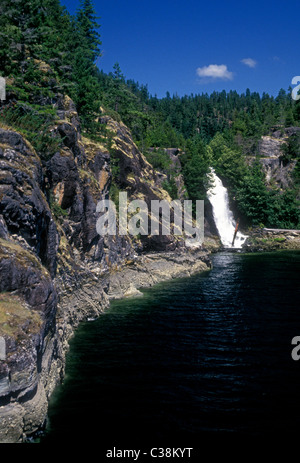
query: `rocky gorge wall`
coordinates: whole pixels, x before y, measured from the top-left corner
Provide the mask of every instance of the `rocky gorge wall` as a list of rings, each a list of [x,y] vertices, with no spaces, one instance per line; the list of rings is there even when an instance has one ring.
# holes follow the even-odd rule
[[[42,161],[28,141],[13,128],[2,126],[0,132],[0,442],[23,442],[44,425],[47,415],[48,401],[55,387],[64,377],[66,354],[70,339],[81,321],[97,317],[108,307],[110,299],[115,298],[140,295],[139,289],[167,279],[183,276],[210,269],[209,250],[218,248],[218,242],[212,235],[207,242],[207,249],[186,248],[183,239],[174,235],[153,237],[100,236],[96,229],[98,200],[108,198],[112,182],[112,163],[118,163],[118,184],[120,189],[127,192],[130,199],[143,199],[148,203],[153,199],[170,199],[168,193],[157,183],[153,169],[136,146],[127,127],[104,114],[100,115],[102,125],[110,134],[110,145],[88,139],[81,131],[79,118],[72,100],[61,96],[55,104],[59,118],[50,130],[53,136],[61,139],[60,148],[49,159]]]

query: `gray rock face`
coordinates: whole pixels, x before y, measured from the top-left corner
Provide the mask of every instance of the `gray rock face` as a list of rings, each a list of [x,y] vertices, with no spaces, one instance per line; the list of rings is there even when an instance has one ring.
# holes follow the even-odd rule
[[[112,157],[119,162],[120,171],[118,182],[120,189],[127,191],[129,199],[143,199],[150,205],[151,199],[170,199],[168,193],[157,184],[153,169],[134,143],[127,127],[105,116],[102,122],[112,134],[112,146],[110,151],[100,143],[89,140],[82,135],[78,115],[73,102],[67,97],[60,97],[56,103],[60,118],[51,131],[62,138],[62,146],[51,159],[43,164],[29,143],[16,131],[0,129],[0,386],[0,442],[19,442],[42,427],[47,415],[48,398],[64,375],[66,354],[70,338],[81,321],[98,317],[109,304],[110,298],[137,295],[140,287],[148,286],[160,281],[209,269],[208,254],[199,249],[197,254],[184,248],[184,242],[171,235],[139,239],[128,236],[100,236],[96,229],[98,201],[109,196],[112,179]],[[153,254],[144,257],[149,250]]]
[[[43,354],[46,348],[46,338],[55,336],[56,326],[55,321],[57,302],[57,296],[51,276],[34,253],[26,249],[12,240],[0,239],[0,310],[2,321],[0,328],[1,339],[5,340],[5,356],[0,359],[0,415],[1,419],[0,434],[0,442],[12,442],[22,440],[22,424],[27,418],[26,408],[35,396],[38,389],[43,392],[45,399],[37,413],[41,414],[41,409],[47,408],[47,401],[43,383],[43,373],[42,368]],[[44,421],[45,416],[39,421],[39,425]],[[36,420],[36,415],[30,418]],[[19,412],[15,414],[16,407]],[[13,412],[11,417],[9,411]],[[15,403],[15,408],[11,403]]]
[[[280,189],[285,189],[293,186],[293,176],[292,174],[296,164],[295,160],[284,163],[282,159],[284,153],[283,148],[288,141],[290,136],[292,136],[299,132],[300,127],[291,127],[289,128],[274,130],[270,135],[261,137],[261,139],[258,145],[258,150],[259,160],[263,167],[265,174],[266,184],[272,186],[272,185]],[[250,163],[257,159],[256,157],[248,156],[248,159]]]
[[[5,237],[5,230],[24,239],[28,245],[41,259],[43,263],[48,269],[52,277],[55,275],[58,244],[58,236],[55,223],[48,204],[41,190],[43,178],[42,167],[39,159],[32,149],[25,141],[21,135],[15,132],[0,129],[0,167],[1,171],[0,184],[0,213],[2,217],[2,224],[0,228],[1,236]]]
[[[288,164],[284,165],[280,158],[281,157],[271,157],[269,158],[261,159],[260,161],[262,164],[265,172],[266,182],[268,185],[272,182],[276,184],[280,188],[285,189],[291,187],[293,183],[292,176],[292,172],[295,166],[296,162],[294,161],[288,163]]]
[[[282,154],[281,151],[282,146],[284,142],[284,140],[277,138],[276,138],[269,136],[262,136],[259,145],[259,152],[260,156],[267,157],[278,157]]]
[[[2,238],[7,239],[8,237],[8,230],[5,222],[1,214],[0,217],[0,238]]]
[[[133,262],[130,263],[121,271],[110,276],[110,281],[108,295],[110,299],[117,299],[125,297],[138,296],[143,296],[139,289],[150,287],[160,282],[170,280],[174,278],[186,277],[201,271],[207,271],[212,267],[206,253],[200,249],[190,250],[178,251],[174,253],[165,252],[148,254],[141,256]]]

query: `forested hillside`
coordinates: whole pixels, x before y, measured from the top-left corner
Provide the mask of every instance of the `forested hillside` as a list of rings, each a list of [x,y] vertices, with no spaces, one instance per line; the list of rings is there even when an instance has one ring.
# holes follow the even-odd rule
[[[300,134],[297,129],[300,124],[300,104],[292,100],[290,91],[280,90],[276,98],[267,94],[260,95],[247,89],[245,94],[238,95],[236,91],[178,97],[168,94],[162,99],[149,95],[147,87],[125,79],[117,64],[115,71],[109,75],[101,74],[103,104],[112,111],[117,111],[121,118],[130,128],[139,146],[155,168],[160,169],[169,174],[169,188],[175,198],[173,178],[176,174],[172,170],[168,157],[162,148],[177,147],[182,151],[181,159],[182,171],[189,198],[194,200],[206,197],[205,193],[209,184],[207,176],[211,165],[226,183],[238,215],[242,217],[246,225],[261,225],[286,228],[295,228],[299,227]],[[274,132],[284,140],[280,160],[283,166],[292,163],[290,188],[266,184],[261,158],[260,145],[262,136],[272,136]],[[290,136],[286,136],[285,128],[292,128]],[[148,148],[159,148],[154,151]]]
[[[280,89],[276,97],[247,90],[241,96],[234,91],[208,94],[179,96],[167,94],[163,99],[150,95],[146,85],[125,78],[117,62],[109,75],[101,71],[101,44],[98,20],[91,0],[81,0],[79,9],[73,17],[60,4],[59,0],[42,0],[16,1],[2,0],[0,7],[0,74],[7,79],[7,100],[1,103],[0,121],[3,125],[15,128],[31,142],[44,163],[50,160],[60,146],[61,140],[50,131],[51,125],[57,118],[57,109],[53,109],[59,95],[67,95],[74,101],[85,136],[96,141],[104,141],[109,147],[111,135],[99,116],[106,114],[128,126],[139,148],[156,170],[162,170],[166,175],[164,186],[174,198],[178,194],[175,179],[178,174],[164,148],[179,148],[181,168],[187,195],[190,199],[205,199],[209,181],[207,174],[211,165],[228,187],[235,211],[241,218],[245,226],[262,225],[273,227],[299,228],[300,134],[295,128],[288,136],[285,128],[300,127],[300,103],[292,100],[289,90]],[[266,182],[261,159],[260,142],[262,136],[273,136],[274,131],[283,140],[280,161],[283,166],[291,166],[289,184],[284,186],[276,182]],[[119,167],[116,162],[113,173],[112,192],[119,191]]]

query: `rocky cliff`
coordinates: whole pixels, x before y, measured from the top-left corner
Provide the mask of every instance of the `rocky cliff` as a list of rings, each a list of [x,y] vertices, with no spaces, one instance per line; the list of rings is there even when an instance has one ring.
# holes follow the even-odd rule
[[[128,193],[129,199],[144,199],[148,205],[152,199],[171,199],[161,186],[153,169],[134,143],[128,128],[100,111],[99,120],[106,135],[92,141],[82,133],[79,118],[71,98],[60,96],[55,104],[59,117],[50,129],[52,136],[60,139],[60,147],[49,159],[42,161],[25,137],[11,127],[0,127],[0,442],[21,442],[43,426],[47,415],[48,400],[55,387],[64,376],[65,358],[70,338],[81,321],[99,316],[108,305],[111,298],[139,295],[139,288],[152,285],[159,281],[209,269],[210,263],[206,249],[187,249],[182,238],[174,236],[100,236],[96,229],[98,201],[111,195],[112,185]],[[211,239],[211,247],[216,245]]]
[[[300,133],[300,127],[277,128],[275,127],[270,133],[270,135],[262,136],[258,144],[258,155],[264,171],[265,172],[266,184],[269,186],[274,186],[280,189],[284,190],[293,186],[293,173],[296,163],[296,159],[292,159],[286,160],[285,157],[284,149],[291,139],[296,136],[298,137]],[[252,157],[248,157],[248,158],[251,162],[255,159]]]

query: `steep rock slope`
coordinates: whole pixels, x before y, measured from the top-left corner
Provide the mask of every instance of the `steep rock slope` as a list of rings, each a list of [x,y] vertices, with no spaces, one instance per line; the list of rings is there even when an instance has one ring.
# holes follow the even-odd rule
[[[286,146],[294,136],[299,136],[300,131],[300,127],[289,127],[287,128],[281,128],[279,131],[276,127],[268,136],[262,136],[258,146],[258,152],[259,158],[265,172],[266,182],[267,186],[272,185],[284,190],[293,186],[293,172],[296,165],[296,159],[285,160],[284,149]]]
[[[151,199],[170,199],[169,194],[156,184],[153,169],[135,145],[127,127],[104,114],[99,115],[105,133],[110,133],[109,144],[104,136],[102,141],[90,141],[82,132],[74,103],[67,97],[60,97],[55,103],[60,118],[51,128],[52,135],[61,139],[60,148],[49,160],[42,162],[33,148],[20,133],[6,126],[0,130],[0,442],[19,442],[42,427],[47,415],[48,400],[55,387],[64,376],[65,356],[70,338],[81,321],[99,316],[108,305],[110,298],[127,296],[138,293],[138,287],[152,285],[161,280],[208,269],[210,265],[206,252],[201,249],[190,250],[185,248],[183,239],[172,236],[139,237],[123,236],[100,236],[96,229],[98,201],[109,196],[113,176],[112,165],[118,163],[117,181],[119,188],[127,192],[129,199],[144,199],[148,204]],[[148,250],[160,253],[149,259],[144,255]]]

